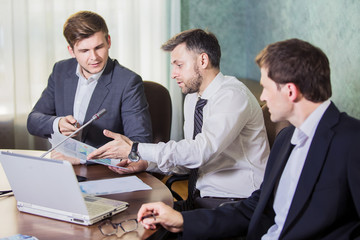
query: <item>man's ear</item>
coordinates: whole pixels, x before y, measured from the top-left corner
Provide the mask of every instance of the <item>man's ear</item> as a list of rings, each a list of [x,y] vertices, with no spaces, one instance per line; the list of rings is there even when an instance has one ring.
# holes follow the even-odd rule
[[[293,102],[297,102],[299,99],[300,101],[300,99],[302,95],[297,86],[293,83],[287,83],[286,86],[286,88],[289,100]]]
[[[108,49],[110,49],[111,45],[111,38],[109,34],[108,36],[108,40],[107,38],[108,45]]]
[[[73,50],[70,45],[67,46],[68,52],[69,52],[71,56],[75,58],[75,55]]]
[[[205,53],[201,53],[198,58],[199,60],[199,61],[201,68],[205,69],[206,68],[208,67],[210,63],[209,56]]]

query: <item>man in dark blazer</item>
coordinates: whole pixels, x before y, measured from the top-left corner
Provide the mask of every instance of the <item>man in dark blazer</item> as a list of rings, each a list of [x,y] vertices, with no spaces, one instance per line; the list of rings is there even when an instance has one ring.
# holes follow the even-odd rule
[[[162,203],[144,204],[138,212],[138,220],[142,222],[145,228],[155,228],[158,223],[173,232],[181,232],[183,239],[216,239],[246,236],[246,239],[360,239],[360,121],[340,112],[329,99],[331,95],[330,72],[328,59],[322,51],[308,43],[297,39],[291,39],[269,45],[257,55],[256,61],[262,71],[260,83],[263,87],[261,99],[267,102],[272,121],[288,120],[292,125],[281,131],[275,141],[270,153],[263,182],[259,190],[255,191],[249,198],[238,203],[224,206],[209,210],[198,210],[179,213]],[[150,214],[155,214],[154,218],[142,218]]]
[[[103,135],[102,131],[106,129],[123,134],[136,141],[151,142],[152,136],[151,121],[141,76],[122,66],[115,60],[110,59],[108,52],[111,45],[111,41],[106,24],[103,18],[95,13],[87,11],[82,11],[71,15],[64,25],[64,35],[69,44],[68,49],[73,58],[56,63],[49,78],[47,87],[29,115],[27,124],[28,130],[32,135],[48,138],[56,131],[67,136],[91,119],[93,115],[103,109],[107,110],[106,114],[83,129],[79,137],[81,141],[98,148],[111,140]]]

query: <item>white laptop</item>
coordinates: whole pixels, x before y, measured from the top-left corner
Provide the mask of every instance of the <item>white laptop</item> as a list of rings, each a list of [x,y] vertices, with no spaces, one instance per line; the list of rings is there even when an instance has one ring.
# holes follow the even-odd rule
[[[84,225],[90,225],[124,210],[128,207],[128,203],[121,201],[87,195],[83,195],[81,191],[75,174],[72,166],[68,161],[64,161],[35,157],[24,155],[1,151],[0,154],[0,161],[17,201],[17,207],[19,211]]]

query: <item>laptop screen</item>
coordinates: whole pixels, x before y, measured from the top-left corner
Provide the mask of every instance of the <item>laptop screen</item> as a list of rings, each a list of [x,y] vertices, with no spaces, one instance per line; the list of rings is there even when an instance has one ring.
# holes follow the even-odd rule
[[[69,162],[35,157],[7,152],[1,152],[0,160],[6,174],[11,187],[18,202],[22,204],[34,205],[78,214],[87,215],[88,213],[72,166]]]

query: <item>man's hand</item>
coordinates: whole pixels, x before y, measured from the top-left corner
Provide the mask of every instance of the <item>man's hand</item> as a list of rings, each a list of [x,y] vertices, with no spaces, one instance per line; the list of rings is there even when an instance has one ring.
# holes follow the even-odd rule
[[[181,213],[175,210],[169,206],[161,202],[154,203],[150,203],[142,205],[138,212],[137,217],[138,222],[141,222],[145,229],[155,229],[157,224],[160,224],[167,230],[175,233],[183,231],[183,223],[184,221]]]
[[[133,143],[130,139],[123,135],[112,132],[108,130],[104,130],[103,132],[105,136],[114,139],[114,140],[109,142],[91,153],[87,156],[87,159],[100,159],[104,158],[123,159],[127,159],[131,149]]]
[[[123,167],[127,170],[123,169],[109,166],[111,167],[108,168],[115,172],[121,174],[129,174],[134,173],[141,172],[146,170],[148,166],[148,162],[143,160],[141,160],[137,162],[133,162],[127,159],[123,159],[117,166]]]
[[[70,157],[63,154],[54,150],[52,151],[51,152],[51,157],[49,158],[53,159],[64,160],[68,161],[73,165],[79,165],[80,163],[80,159],[74,157]]]
[[[68,136],[77,130],[80,125],[77,121],[72,115],[67,115],[69,116],[63,117],[59,120],[58,126],[60,133],[66,136]],[[75,134],[74,136],[76,136]]]

